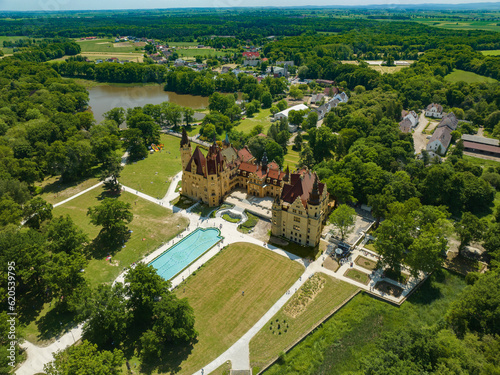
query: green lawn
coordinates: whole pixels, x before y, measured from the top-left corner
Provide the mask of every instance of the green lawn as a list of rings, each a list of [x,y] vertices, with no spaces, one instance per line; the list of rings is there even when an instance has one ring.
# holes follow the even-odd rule
[[[291,170],[295,170],[296,167],[299,162],[300,158],[299,152],[292,150],[292,146],[288,146],[287,150],[288,150],[287,154],[284,157],[284,167],[285,169],[287,165],[289,166]]]
[[[188,357],[182,361],[178,358],[169,359],[179,364],[177,374],[191,374],[210,362],[225,351],[256,323],[265,312],[276,302],[302,273],[305,269],[299,264],[256,245],[245,243],[237,243],[229,246],[211,260],[179,286],[176,290],[177,296],[181,298],[187,297],[194,310],[196,320],[195,327],[199,333],[198,340]],[[276,278],[277,273],[280,277]]]
[[[361,267],[362,267],[371,271],[376,269],[377,262],[366,257],[360,256],[358,256],[355,261],[355,263]]]
[[[484,168],[490,167],[494,167],[495,168],[500,167],[500,162],[493,160],[485,159],[477,157],[466,155],[464,155],[463,158],[466,161],[476,165],[479,165]]]
[[[375,348],[375,341],[385,333],[405,327],[411,327],[418,328],[436,324],[441,321],[450,303],[456,299],[465,286],[463,278],[453,273],[443,270],[439,270],[431,275],[427,281],[401,306],[397,307],[372,297],[364,292],[359,294],[332,317],[287,354],[285,360],[272,366],[266,373],[267,375],[286,374],[336,374],[359,373],[359,364],[367,354],[372,352]]]
[[[173,238],[187,226],[188,220],[177,215],[173,216],[172,211],[126,192],[121,194],[119,199],[131,204],[134,217],[128,228],[133,231],[125,247],[112,256],[111,263],[105,260],[106,254],[91,259],[85,271],[86,276],[91,285],[95,286],[101,283],[113,281],[125,267],[128,267],[131,263],[136,262],[159,247],[159,246]],[[91,224],[89,218],[86,214],[88,208],[97,205],[103,189],[97,188],[53,209],[54,218],[60,215],[70,215],[74,222],[93,240],[101,229]]]
[[[253,117],[247,117],[243,120],[241,120],[239,124],[235,127],[236,130],[241,131],[245,133],[249,133],[255,126],[260,124],[264,127],[263,132],[265,135],[272,124],[270,120],[271,119],[270,115],[271,115],[270,109],[261,109],[259,113],[254,114]]]
[[[179,55],[181,57],[189,57],[202,56],[203,58],[211,56],[212,58],[221,56],[225,56],[227,54],[231,54],[234,52],[231,50],[222,50],[218,51],[212,48],[177,48],[176,51]]]
[[[180,155],[180,138],[169,135],[161,134],[161,141],[164,145],[163,151],[151,154],[145,159],[125,166],[121,174],[120,183],[126,186],[137,190],[156,198],[163,198],[167,191],[170,184],[170,179],[182,169]]]
[[[490,83],[499,82],[492,78],[487,77],[479,75],[475,73],[470,72],[457,69],[454,69],[453,72],[445,76],[444,79],[449,82],[454,83],[461,81],[468,83],[479,83],[483,82]]]
[[[287,347],[313,327],[314,325],[342,303],[346,299],[351,295],[356,292],[358,288],[348,283],[335,279],[323,274],[318,274],[324,283],[322,287],[312,300],[307,303],[304,299],[304,294],[307,295],[307,289],[312,280],[308,280],[301,288],[287,303],[259,332],[250,342],[250,357],[251,367],[263,367]],[[293,317],[289,312],[298,304],[304,304],[303,308],[301,313]],[[279,323],[282,327],[279,331],[276,324]]]
[[[136,45],[132,42],[126,42],[114,43],[114,39],[99,39],[95,40],[74,40],[81,48],[81,53],[89,52],[110,53],[116,52],[117,53],[141,52],[136,50]],[[138,48],[143,49],[143,46]],[[129,44],[126,46],[122,45]]]
[[[256,216],[247,211],[245,211],[245,215],[246,214],[248,219],[243,223],[238,226],[238,230],[239,230],[244,233],[248,233],[249,231],[255,227],[258,222],[259,218]]]
[[[227,214],[223,214],[222,217],[225,220],[232,223],[236,223],[240,221],[241,219],[236,218],[232,218],[229,214],[225,213]]]
[[[483,55],[490,56],[499,56],[500,54],[500,50],[482,50],[484,51],[480,51]]]
[[[97,178],[90,178],[80,182],[68,183],[59,183],[59,176],[47,177],[42,183],[35,183],[35,185],[43,188],[42,192],[40,195],[43,199],[52,204],[60,202],[98,183],[99,182]]]
[[[345,272],[344,276],[361,283],[366,285],[368,284],[370,280],[369,275],[356,269],[352,268],[350,268]]]
[[[217,370],[212,371],[209,375],[229,375],[232,366],[230,361],[227,361],[216,369]]]

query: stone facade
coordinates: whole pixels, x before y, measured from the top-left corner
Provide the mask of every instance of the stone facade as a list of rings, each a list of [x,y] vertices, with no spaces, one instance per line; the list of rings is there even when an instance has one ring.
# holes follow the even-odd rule
[[[272,209],[272,235],[281,236],[303,245],[314,246],[318,244],[323,226],[323,222],[328,212],[329,196],[325,185],[319,181],[315,173],[305,169],[290,173],[289,169],[282,171],[274,161],[269,162],[265,153],[259,164],[246,147],[237,151],[227,139],[220,145],[214,142],[205,157],[198,146],[192,153],[191,144],[184,129],[180,145],[183,174],[182,179],[182,194],[196,200],[200,200],[211,207],[215,207],[223,202],[225,196],[236,188],[244,188],[248,194],[260,197],[275,197]]]

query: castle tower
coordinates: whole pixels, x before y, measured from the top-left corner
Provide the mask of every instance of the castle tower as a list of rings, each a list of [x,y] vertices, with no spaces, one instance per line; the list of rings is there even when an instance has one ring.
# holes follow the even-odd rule
[[[319,242],[320,237],[322,229],[322,221],[321,202],[321,198],[318,185],[318,180],[317,175],[314,175],[314,181],[312,189],[307,202],[308,228],[307,240],[306,244],[312,246]]]
[[[181,142],[180,143],[180,147],[181,159],[182,169],[185,170],[188,163],[191,158],[192,154],[192,151],[190,142],[186,131],[184,127],[183,126]]]

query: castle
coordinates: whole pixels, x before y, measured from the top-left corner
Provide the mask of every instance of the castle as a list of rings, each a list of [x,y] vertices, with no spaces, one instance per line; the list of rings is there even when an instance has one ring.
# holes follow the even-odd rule
[[[208,152],[205,157],[198,146],[192,153],[191,144],[184,128],[180,144],[181,159],[183,172],[182,179],[182,194],[196,200],[200,200],[211,207],[221,204],[225,196],[235,189],[240,188],[244,189],[248,194],[260,197],[270,196],[275,198],[272,206],[271,231],[274,236],[281,236],[305,246],[316,246],[319,242],[323,226],[329,207],[329,196],[325,184],[321,183],[316,175],[305,168],[291,173],[288,168],[283,172],[275,161],[268,162],[265,152],[259,164],[247,147],[237,150],[231,145],[227,137],[221,148],[215,141],[209,148]]]

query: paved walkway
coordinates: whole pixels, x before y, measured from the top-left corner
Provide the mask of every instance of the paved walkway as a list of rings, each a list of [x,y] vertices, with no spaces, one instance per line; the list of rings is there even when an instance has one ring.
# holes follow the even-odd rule
[[[355,260],[358,255],[378,256],[361,246],[354,250],[349,261],[344,264],[335,272],[326,269],[321,265],[327,255],[320,256],[316,261],[311,263],[293,254],[287,252],[277,247],[263,242],[247,234],[243,234],[237,230],[238,224],[228,222],[220,217],[212,218],[203,218],[186,210],[182,210],[172,206],[170,202],[180,194],[174,191],[182,175],[182,171],[173,178],[166,194],[162,199],[157,199],[124,185],[122,190],[136,195],[151,202],[168,208],[189,219],[189,225],[185,231],[140,261],[146,263],[154,259],[194,230],[199,227],[204,228],[212,227],[219,228],[224,237],[222,241],[199,258],[183,271],[171,280],[173,288],[179,284],[220,251],[222,247],[233,243],[242,242],[251,243],[262,246],[275,253],[301,264],[305,267],[305,271],[301,276],[292,286],[241,338],[222,354],[203,368],[204,374],[208,374],[228,360],[232,361],[232,368],[238,370],[250,370],[249,347],[249,342],[259,331],[284,305],[308,278],[317,272],[321,272],[341,280],[355,285],[373,294],[383,297],[396,303],[406,297],[413,287],[418,284],[419,280],[412,280],[405,286],[387,279],[383,279],[403,288],[403,295],[399,298],[385,295],[372,288],[380,278],[382,271],[378,271],[373,275],[369,285],[365,285],[343,276],[346,270],[351,267],[350,262]],[[21,346],[27,349],[27,359],[16,372],[17,375],[30,375],[43,371],[43,365],[53,360],[52,353],[65,348],[81,338],[82,334],[82,324],[66,333],[55,342],[48,346],[43,348],[25,341]],[[57,204],[62,204],[95,188],[102,184],[102,182]],[[116,282],[123,282],[126,271],[117,277]],[[354,264],[353,268],[368,273],[370,272]],[[200,369],[196,374],[202,374]]]
[[[66,199],[53,205],[53,207],[56,207],[66,203],[88,192],[94,189],[103,184],[103,182],[100,182],[96,184],[87,189],[84,190]]]

